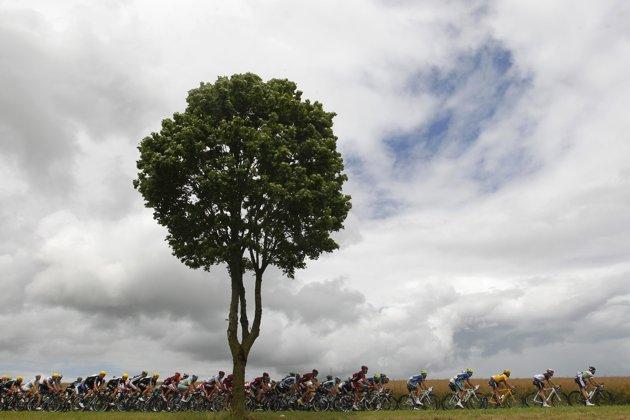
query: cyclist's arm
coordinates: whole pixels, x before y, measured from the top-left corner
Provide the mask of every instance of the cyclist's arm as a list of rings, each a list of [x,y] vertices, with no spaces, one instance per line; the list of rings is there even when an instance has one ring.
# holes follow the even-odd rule
[[[547,381],[548,385],[550,385],[552,387],[556,388],[556,386],[549,378]]]
[[[467,385],[471,388],[474,388],[474,386],[471,382],[470,379],[466,379],[466,381]]]
[[[425,390],[425,391],[427,390],[427,386],[425,384],[423,380],[422,383],[421,381],[419,385],[421,389],[421,390]]]
[[[513,390],[516,388],[512,386],[511,386],[507,380],[505,380],[505,386],[511,390]]]

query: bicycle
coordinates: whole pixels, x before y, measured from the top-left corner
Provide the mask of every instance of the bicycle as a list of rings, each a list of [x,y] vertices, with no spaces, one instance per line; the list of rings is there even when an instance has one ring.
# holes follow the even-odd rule
[[[473,388],[466,388],[464,397],[461,400],[462,405],[464,408],[475,409],[483,408],[484,404],[484,397],[481,393],[477,392],[479,388],[479,385],[477,385]],[[453,391],[451,394],[447,394],[442,401],[442,407],[446,410],[460,408],[456,405],[460,401],[457,391]]]
[[[559,407],[568,406],[569,402],[568,398],[566,394],[560,391],[560,387],[559,386],[555,387],[547,388],[543,389],[547,392],[547,396],[544,400],[539,390],[535,391],[529,394],[525,397],[525,405],[531,407],[542,407],[545,402],[550,406]]]
[[[410,392],[406,395],[402,395],[399,399],[397,403],[397,408],[407,410],[438,410],[438,401],[437,396],[432,392],[434,387],[430,387],[423,391],[417,398],[417,399],[420,404],[416,404],[416,395],[412,392]]]
[[[589,392],[587,392],[589,401],[590,401],[596,405],[609,405],[613,404],[613,398],[611,393],[605,390],[603,384],[599,384]],[[568,396],[568,400],[570,405],[585,405],[586,403],[580,391],[572,391]]]
[[[499,388],[497,391],[499,395],[499,403],[496,402],[492,393],[488,394],[485,398],[485,403],[484,408],[498,408],[505,407],[510,408],[523,407],[523,400],[509,388]]]

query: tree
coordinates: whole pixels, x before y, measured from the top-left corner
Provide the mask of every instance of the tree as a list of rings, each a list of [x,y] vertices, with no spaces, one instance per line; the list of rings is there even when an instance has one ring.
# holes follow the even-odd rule
[[[146,206],[154,209],[153,218],[168,229],[167,241],[176,257],[189,267],[209,271],[213,265],[223,264],[227,267],[231,284],[227,337],[233,361],[234,382],[232,412],[237,417],[244,417],[244,375],[249,353],[260,332],[262,312],[261,288],[265,270],[271,265],[293,279],[296,269],[305,268],[307,260],[339,248],[330,233],[340,230],[351,206],[350,197],[341,191],[346,178],[341,154],[336,150],[336,138],[332,129],[334,113],[325,112],[321,103],[302,99],[296,84],[288,80],[272,79],[264,83],[256,74],[247,73],[218,78],[214,84],[201,83],[199,87],[188,92],[186,110],[162,121],[161,131],[144,138],[139,145],[138,176],[133,185],[142,194]],[[248,272],[254,283],[254,317],[251,326],[248,317],[244,278]]]

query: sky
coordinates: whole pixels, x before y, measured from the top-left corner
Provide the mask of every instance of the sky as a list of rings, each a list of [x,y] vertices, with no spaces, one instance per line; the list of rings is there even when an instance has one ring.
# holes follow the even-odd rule
[[[479,378],[510,368],[515,376],[528,377],[549,367],[565,377],[594,364],[602,375],[630,375],[630,70],[630,3],[623,1],[277,1],[0,1],[0,324],[0,371],[16,375],[59,370],[67,377],[105,369],[111,374],[153,369],[165,375],[177,370],[209,375],[232,366],[226,338],[229,287],[224,266],[208,272],[190,270],[171,255],[164,233],[132,186],[140,139],[159,128],[162,119],[184,109],[187,91],[220,76],[252,71],[264,78],[291,78],[308,98],[337,113],[334,128],[349,178],[345,189],[354,203],[344,230],[335,234],[341,249],[311,262],[291,280],[270,268],[263,283],[263,325],[248,362],[248,378],[266,370],[276,376],[314,368],[343,377],[363,365],[398,379],[427,368],[431,377],[447,378],[470,366]]]

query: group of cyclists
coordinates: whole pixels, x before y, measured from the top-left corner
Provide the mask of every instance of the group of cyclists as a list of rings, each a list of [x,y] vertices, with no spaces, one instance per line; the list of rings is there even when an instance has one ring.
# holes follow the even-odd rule
[[[458,399],[456,406],[463,409],[463,399],[466,393],[466,389],[477,389],[471,380],[474,372],[469,367],[449,380],[449,387],[453,392],[457,394]],[[591,366],[586,370],[578,372],[574,379],[587,406],[592,406],[594,405],[590,400],[587,390],[588,385],[596,387],[600,385],[595,381],[594,376],[596,371],[595,367]],[[532,376],[532,382],[541,398],[543,407],[550,407],[547,401],[547,393],[545,385],[548,387],[557,388],[552,379],[554,372],[553,368]],[[488,382],[492,392],[492,397],[496,404],[500,404],[500,399],[499,390],[502,386],[513,391],[514,387],[509,382],[511,371],[507,369],[498,374],[491,376]],[[412,376],[408,379],[407,384],[408,391],[415,396],[415,403],[419,406],[423,405],[419,398],[420,392],[428,390],[425,383],[428,374],[426,370],[422,370],[419,375]]]
[[[26,383],[21,375],[14,379],[6,376],[0,377],[0,399],[23,394],[38,401],[47,394],[57,393],[77,402],[78,407],[84,408],[82,401],[94,393],[106,390],[114,396],[121,394],[132,394],[142,401],[157,390],[165,401],[170,398],[181,398],[181,402],[186,402],[194,392],[203,395],[209,400],[220,391],[231,392],[233,384],[233,375],[221,371],[209,378],[200,381],[197,375],[176,373],[158,383],[160,375],[156,372],[150,375],[145,371],[131,377],[127,373],[106,380],[107,373],[103,371],[84,378],[80,377],[68,384],[62,386],[62,376],[58,371],[47,377],[37,375]],[[299,395],[297,402],[298,406],[307,406],[317,393],[333,397],[340,393],[351,395],[353,399],[352,409],[359,410],[357,404],[365,392],[382,390],[389,380],[385,374],[368,376],[368,366],[363,367],[345,380],[328,374],[320,383],[319,372],[315,369],[304,374],[292,373],[277,381],[273,381],[267,372],[245,384],[247,394],[254,402],[261,403],[272,390],[277,393],[290,393]],[[467,389],[477,389],[472,380],[473,369],[466,369],[449,380],[449,387],[457,399],[456,407],[464,408],[463,402]],[[410,377],[407,381],[407,388],[415,403],[417,409],[421,409],[423,404],[419,397],[422,391],[427,391],[426,381],[428,376],[427,370],[421,370],[419,374]],[[596,369],[592,366],[574,376],[575,380],[587,406],[594,405],[589,399],[586,386],[599,386],[594,377]],[[556,387],[552,380],[554,373],[554,369],[549,369],[532,377],[533,383],[542,398],[544,408],[549,406],[546,402],[546,387]],[[509,381],[511,371],[507,369],[498,374],[491,376],[488,383],[492,391],[492,397],[499,404],[499,389],[503,387],[514,390]]]

